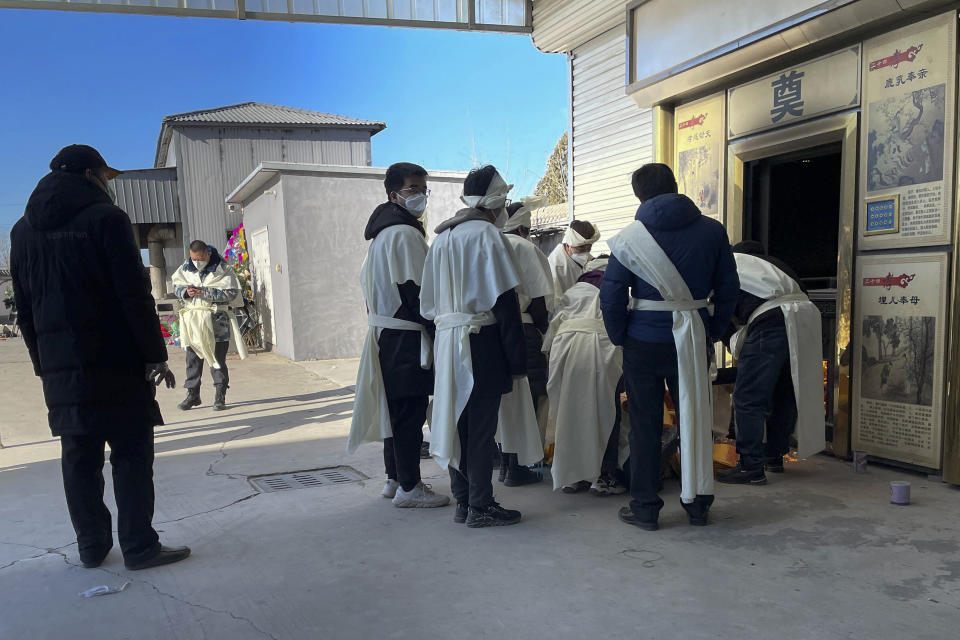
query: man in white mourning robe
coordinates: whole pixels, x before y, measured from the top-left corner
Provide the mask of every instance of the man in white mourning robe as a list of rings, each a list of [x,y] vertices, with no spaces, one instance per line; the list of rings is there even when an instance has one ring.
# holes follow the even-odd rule
[[[548,407],[547,394],[547,360],[542,350],[543,336],[549,325],[549,317],[554,305],[554,287],[546,257],[529,238],[532,221],[532,205],[538,201],[532,198],[526,198],[507,207],[509,217],[502,231],[512,248],[512,254],[522,283],[516,288],[521,311],[526,348],[527,378],[514,381],[514,391],[502,397],[498,435],[501,451],[499,480],[507,486],[513,487],[540,482],[543,476],[527,467],[543,459],[543,445],[546,435]]]
[[[767,483],[765,469],[777,474],[784,471],[783,457],[789,450],[789,437],[796,427],[799,457],[804,458],[816,454],[825,447],[825,415],[823,402],[821,313],[802,289],[796,274],[788,265],[774,257],[767,255],[760,242],[746,241],[733,246],[741,288],[734,316],[725,338],[737,362],[733,399],[736,422],[736,445],[740,460],[735,468],[718,473],[717,480],[724,483],[762,485]]]
[[[599,229],[593,224],[585,220],[574,220],[565,231],[562,243],[558,244],[550,254],[548,259],[554,283],[554,294],[556,299],[560,299],[567,289],[573,286],[584,272],[585,265],[592,257],[590,253],[592,247],[600,238]]]
[[[516,287],[520,284],[509,243],[499,230],[507,220],[506,196],[510,189],[495,168],[489,165],[471,171],[464,183],[462,201],[468,206],[435,228],[437,235],[429,249],[424,268],[421,295],[421,314],[436,324],[434,348],[435,383],[431,431],[431,453],[441,466],[448,468],[457,507],[454,520],[473,528],[518,524],[521,512],[503,508],[494,500],[492,480],[493,457],[501,396],[512,391],[514,379],[526,376],[525,344]]]
[[[433,323],[420,315],[420,287],[427,250],[424,228],[418,218],[423,215],[428,196],[427,173],[422,167],[409,163],[398,163],[388,167],[384,182],[389,201],[378,206],[371,215],[365,230],[365,239],[371,241],[361,272],[361,283],[368,311],[368,331],[361,357],[348,450],[352,454],[362,442],[383,440],[387,479],[381,494],[399,508],[427,508],[449,504],[449,497],[435,494],[420,478],[420,452],[429,397],[433,392],[432,349]]]
[[[561,488],[566,493],[575,493],[588,487],[593,495],[604,496],[622,494],[627,490],[615,475],[628,456],[626,448],[621,449],[621,428],[618,387],[622,374],[622,349],[610,341],[603,323],[599,300],[599,289],[608,261],[605,256],[591,261],[577,284],[570,288],[559,302],[544,343],[544,350],[550,353],[548,391],[551,415],[555,422],[555,447],[551,472],[555,489]]]
[[[661,163],[644,165],[632,175],[633,191],[641,203],[634,220],[609,242],[612,254],[600,291],[604,322],[612,343],[624,345],[624,378],[630,414],[630,505],[618,513],[622,522],[648,530],[656,530],[663,502],[659,495],[661,484],[661,450],[664,384],[668,386],[676,407],[680,433],[681,461],[681,502],[692,526],[706,526],[714,495],[711,383],[708,358],[714,342],[724,334],[740,293],[736,267],[724,225],[703,215],[689,198],[679,194],[672,170]]]

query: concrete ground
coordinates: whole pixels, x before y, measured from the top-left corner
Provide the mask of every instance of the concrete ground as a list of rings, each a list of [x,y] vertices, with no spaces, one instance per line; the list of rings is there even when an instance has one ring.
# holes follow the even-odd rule
[[[452,522],[453,508],[400,511],[380,497],[382,470],[380,447],[368,444],[353,458],[343,452],[351,414],[354,362],[292,364],[270,354],[232,363],[231,410],[215,415],[207,405],[184,415],[175,408],[182,392],[160,391],[167,425],[156,430],[156,525],[166,543],[191,545],[194,556],[179,565],[128,573],[116,548],[100,570],[81,569],[60,486],[59,446],[46,429],[40,389],[19,340],[0,342],[0,595],[0,639],[284,639],[541,637],[546,638],[649,638],[956,639],[960,616],[960,491],[926,478],[872,465],[866,475],[855,475],[848,464],[825,456],[792,464],[766,487],[718,487],[711,527],[689,528],[680,505],[677,483],[668,482],[660,532],[646,532],[618,523],[616,511],[627,499],[553,493],[547,485],[497,489],[499,500],[525,514],[520,526],[474,531]],[[254,475],[350,464],[370,480],[274,493],[258,493],[247,479]],[[913,505],[890,506],[888,483],[895,478],[913,482]],[[130,580],[124,592],[86,600],[77,594],[96,585],[118,586]],[[430,460],[422,468],[438,492],[450,491],[445,474]],[[183,359],[178,352],[172,365],[182,373]]]

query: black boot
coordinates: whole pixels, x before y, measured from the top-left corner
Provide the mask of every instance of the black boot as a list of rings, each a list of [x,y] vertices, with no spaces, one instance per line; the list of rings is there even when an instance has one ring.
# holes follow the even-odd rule
[[[519,465],[517,454],[505,454],[507,461],[507,468],[504,483],[506,486],[513,487],[526,485],[540,482],[542,478],[539,474],[524,466]]]
[[[194,389],[188,389],[186,398],[178,405],[179,409],[185,411],[200,405],[201,403],[199,388]]]
[[[221,411],[226,408],[225,399],[226,389],[227,389],[226,385],[217,385],[216,388],[215,401],[214,399],[213,409],[216,411]]]
[[[507,454],[502,451],[502,447],[498,444],[499,456],[499,466],[498,481],[502,483],[505,481],[509,464],[509,458],[510,454]]]

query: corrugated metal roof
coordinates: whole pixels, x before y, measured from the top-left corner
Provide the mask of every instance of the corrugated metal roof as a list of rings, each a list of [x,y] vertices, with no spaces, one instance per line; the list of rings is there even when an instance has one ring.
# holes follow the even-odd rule
[[[247,102],[232,105],[165,116],[162,123],[169,124],[212,123],[242,125],[330,126],[368,129],[374,131],[381,131],[387,126],[382,122],[356,119],[338,115],[258,102]]]
[[[177,223],[181,221],[177,184],[177,168],[161,168],[157,169],[133,170],[125,171],[112,181],[117,197],[117,205],[126,212],[134,224]]]
[[[531,213],[532,215],[532,229],[543,229],[553,227],[566,227],[569,222],[569,204],[566,202],[558,204],[550,205],[534,209]]]

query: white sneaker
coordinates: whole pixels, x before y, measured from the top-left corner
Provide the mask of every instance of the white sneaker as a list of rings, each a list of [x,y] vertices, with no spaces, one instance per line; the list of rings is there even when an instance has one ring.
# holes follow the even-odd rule
[[[388,478],[385,481],[383,489],[381,494],[383,498],[389,499],[393,499],[396,495],[400,485],[398,481]]]
[[[435,494],[430,486],[421,482],[408,493],[401,488],[397,489],[393,502],[394,506],[401,508],[433,508],[445,506],[450,503],[450,498],[447,496]]]
[[[606,497],[604,496],[620,495],[626,492],[626,487],[619,483],[616,478],[609,474],[603,474],[590,486],[590,493],[596,496]]]

